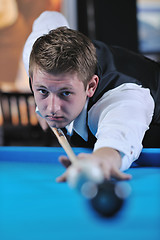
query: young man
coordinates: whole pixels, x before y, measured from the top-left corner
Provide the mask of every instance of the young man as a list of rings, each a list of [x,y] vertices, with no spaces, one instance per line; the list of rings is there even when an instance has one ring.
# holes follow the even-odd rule
[[[148,129],[151,121],[158,122],[160,113],[159,106],[154,104],[159,102],[158,85],[160,73],[160,68],[159,64],[140,56],[118,47],[110,47],[98,41],[91,41],[80,32],[62,27],[51,31],[47,34],[40,37],[36,40],[33,46],[30,57],[29,70],[30,81],[38,111],[41,117],[45,119],[50,126],[58,128],[66,128],[72,142],[76,143],[80,146],[93,147],[93,154],[81,154],[77,157],[82,161],[87,161],[100,167],[104,176],[108,179],[112,177],[120,179],[130,179],[131,175],[121,172],[130,167],[133,161],[137,159],[142,149],[142,141],[145,133]],[[65,181],[68,171],[58,178],[58,181]],[[61,161],[64,165],[69,166],[68,160],[62,156]]]

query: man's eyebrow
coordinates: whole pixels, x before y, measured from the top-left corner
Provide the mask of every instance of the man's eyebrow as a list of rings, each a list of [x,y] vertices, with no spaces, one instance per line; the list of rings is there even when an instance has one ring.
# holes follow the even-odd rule
[[[37,82],[34,86],[42,88],[48,88],[46,86],[38,84]]]
[[[67,86],[63,87],[61,89],[61,87],[56,90],[60,91],[73,90],[73,87],[71,86]],[[36,82],[35,87],[48,89],[48,87],[44,85],[40,85],[37,83]]]
[[[70,87],[63,87],[58,90],[63,90],[61,91],[66,90],[72,90],[74,88]]]

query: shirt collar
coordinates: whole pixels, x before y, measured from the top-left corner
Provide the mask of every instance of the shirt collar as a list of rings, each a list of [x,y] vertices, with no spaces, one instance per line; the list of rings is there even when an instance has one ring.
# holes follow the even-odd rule
[[[41,114],[37,106],[36,105],[36,110],[35,111],[40,117],[44,118]]]
[[[83,109],[77,118],[68,125],[66,126],[67,132],[70,136],[73,134],[73,130],[79,135],[86,141],[88,140],[88,134],[87,123],[86,125],[87,121],[87,114],[88,98]]]

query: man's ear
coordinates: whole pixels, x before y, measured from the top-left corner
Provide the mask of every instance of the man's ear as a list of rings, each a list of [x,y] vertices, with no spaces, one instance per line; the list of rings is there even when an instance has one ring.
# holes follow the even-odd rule
[[[99,77],[97,75],[93,75],[93,76],[87,85],[87,89],[86,92],[87,90],[87,95],[88,97],[92,97],[94,94],[97,88],[99,81]]]

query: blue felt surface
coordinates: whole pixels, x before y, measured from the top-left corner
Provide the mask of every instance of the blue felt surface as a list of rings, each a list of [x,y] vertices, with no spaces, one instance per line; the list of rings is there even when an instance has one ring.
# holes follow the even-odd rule
[[[148,240],[152,239],[156,240],[160,239],[160,203],[160,168],[156,167],[150,167],[132,168],[127,171],[133,175],[133,179],[129,182],[132,190],[130,196],[122,209],[116,217],[112,219],[103,219],[97,216],[81,195],[76,190],[70,189],[67,183],[57,184],[54,179],[65,170],[58,162],[58,156],[65,153],[61,148],[52,148],[2,147],[0,149],[0,240],[63,240],[68,239],[72,240],[88,239],[86,240],[111,239],[124,239],[135,240],[143,239]],[[75,153],[81,152],[83,149],[74,149]]]

